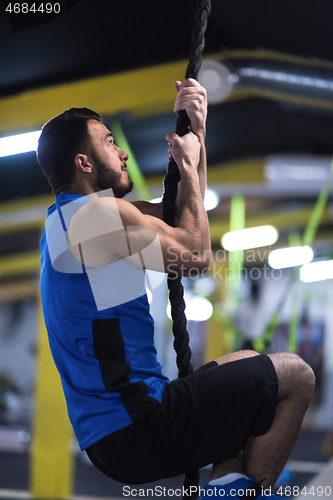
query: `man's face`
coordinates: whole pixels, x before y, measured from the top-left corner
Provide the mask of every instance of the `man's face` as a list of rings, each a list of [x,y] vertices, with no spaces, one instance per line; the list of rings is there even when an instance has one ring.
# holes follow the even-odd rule
[[[121,198],[131,191],[133,187],[133,182],[129,179],[126,167],[126,161],[128,158],[128,154],[116,146],[113,141],[112,133],[103,124],[96,120],[88,120],[88,129],[92,146],[90,154],[94,164],[96,176],[95,181],[96,187],[96,191],[112,188],[115,197]]]

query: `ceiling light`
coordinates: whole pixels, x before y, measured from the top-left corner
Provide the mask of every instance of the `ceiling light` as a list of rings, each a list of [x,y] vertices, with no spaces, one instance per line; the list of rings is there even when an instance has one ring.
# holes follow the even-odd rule
[[[239,75],[247,77],[255,77],[263,79],[268,79],[274,81],[285,82],[293,84],[297,84],[305,86],[311,86],[321,88],[333,88],[332,82],[328,82],[322,79],[303,76],[290,74],[276,71],[265,70],[254,68],[241,68],[239,71]]]
[[[214,209],[219,203],[219,198],[218,194],[214,191],[210,189],[206,189],[204,200],[204,206],[207,212],[208,211]]]
[[[328,175],[328,171],[323,167],[318,167],[285,165],[278,167],[269,164],[265,168],[265,175],[267,179],[290,179],[311,181],[314,180],[322,180],[326,179]]]
[[[218,194],[214,191],[210,189],[206,189],[204,200],[204,204],[206,211],[212,210],[213,209],[217,206],[219,202],[219,198]],[[150,203],[161,203],[162,201],[162,197],[158,197],[151,200],[150,199]]]
[[[163,202],[162,201],[162,197],[157,197],[159,198],[155,198],[151,200],[150,199],[150,203],[156,204],[159,203]]]
[[[276,187],[278,184],[282,187],[292,189],[297,188],[301,185],[313,186],[315,182],[318,187],[329,177],[331,168],[332,158],[328,156],[290,155],[271,155],[266,158],[264,173],[267,180],[271,185]]]
[[[305,265],[300,268],[300,280],[305,283],[320,281],[329,279],[333,279],[333,259],[328,261],[321,261],[310,263]]]
[[[276,229],[272,226],[267,225],[258,227],[250,228],[234,231],[229,232],[224,235],[221,240],[222,245],[226,250],[231,251],[243,250],[255,248],[272,245],[277,241],[278,237],[278,233]]]
[[[206,88],[208,104],[216,104],[222,102],[227,99],[232,90],[232,85],[234,80],[233,76],[225,65],[218,61],[212,60],[204,60],[198,75],[198,80],[202,86]]]
[[[37,150],[38,141],[41,131],[37,131],[21,134],[0,138],[0,157],[8,156]]]
[[[269,254],[268,261],[269,264],[272,268],[277,269],[287,268],[307,264],[311,261],[313,257],[313,253],[312,249],[308,246],[304,246],[302,247],[298,246],[294,247],[285,248],[274,250]]]

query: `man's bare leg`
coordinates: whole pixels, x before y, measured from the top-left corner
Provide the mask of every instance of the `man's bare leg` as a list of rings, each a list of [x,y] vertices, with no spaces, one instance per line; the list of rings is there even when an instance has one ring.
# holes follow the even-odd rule
[[[219,478],[231,473],[240,473],[248,476],[244,463],[243,458],[243,453],[241,452],[213,465],[212,471],[210,479],[211,480]],[[222,357],[215,360],[218,365],[225,364],[225,363],[242,359],[250,357],[257,356],[259,353],[249,350],[243,350]]]
[[[271,428],[265,435],[257,437],[250,437],[245,444],[243,452],[215,464],[212,471],[211,479],[215,479],[233,472],[237,472],[249,475],[253,475],[257,482],[262,480],[261,486],[268,488],[274,485],[290,455],[298,436],[303,419],[312,397],[315,381],[313,371],[302,359],[295,355],[287,353],[269,355],[275,368],[279,382],[278,404],[276,414]],[[215,360],[220,364],[258,355],[255,351],[241,351]]]
[[[300,430],[303,419],[311,401],[315,384],[315,378],[312,369],[299,357],[290,353],[269,355],[275,368],[279,382],[278,404],[276,414],[270,430],[262,436],[249,438],[244,447],[243,454],[244,462],[247,473],[254,476],[257,482],[263,480],[261,484],[264,488],[274,486],[293,449]]]

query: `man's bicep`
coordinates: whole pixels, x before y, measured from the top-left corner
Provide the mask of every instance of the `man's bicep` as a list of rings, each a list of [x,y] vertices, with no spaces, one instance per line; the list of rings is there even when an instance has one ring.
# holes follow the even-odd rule
[[[76,259],[87,266],[98,267],[135,255],[139,256],[142,267],[161,272],[168,272],[182,266],[182,260],[189,262],[191,253],[186,246],[186,234],[178,228],[172,228],[156,217],[143,213],[134,205],[123,200],[102,198],[88,204],[78,211],[73,217],[69,226],[68,237],[69,247]]]
[[[91,201],[79,209],[72,217],[68,227],[67,238],[69,249],[78,262],[90,267],[101,267],[135,255],[139,258],[138,262],[143,267],[161,272],[165,271],[163,254],[158,233],[164,223],[155,217],[142,214],[139,209],[125,201],[106,197]]]
[[[86,266],[91,267],[100,267],[125,258],[130,255],[128,241],[116,203],[114,199],[110,202],[108,213],[103,209],[103,204],[98,200],[91,201],[79,209],[72,217],[68,226],[67,237],[68,246],[71,252],[77,260]]]
[[[146,258],[144,267],[155,270],[161,270],[156,268],[155,260],[162,252],[164,272],[179,272],[187,274],[189,270],[198,271],[202,268],[202,256],[192,248],[195,244],[185,230],[177,227],[175,228],[168,225],[162,220],[153,216],[147,214],[143,214],[138,208],[132,205],[129,210],[125,202],[119,203],[120,213],[130,241],[131,249],[142,252],[145,249]],[[137,224],[132,224],[135,219]],[[149,253],[146,249],[149,248]]]
[[[137,201],[135,201],[130,204],[134,205],[142,214],[152,216],[158,218],[162,220],[163,218],[163,204],[162,202],[158,203],[153,203],[141,200]]]

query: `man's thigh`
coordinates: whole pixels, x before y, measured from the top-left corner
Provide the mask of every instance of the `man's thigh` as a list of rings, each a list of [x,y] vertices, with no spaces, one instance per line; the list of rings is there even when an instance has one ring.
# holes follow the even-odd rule
[[[104,438],[93,446],[92,450],[100,462],[116,475],[132,482],[149,482],[178,475],[198,469],[208,464],[220,461],[240,451],[243,447],[248,436],[265,434],[273,422],[277,403],[278,383],[275,371],[271,361],[267,356],[256,356],[220,365],[213,362],[200,368],[191,376],[184,379],[177,379],[166,385],[162,402],[158,408],[130,426]]]

